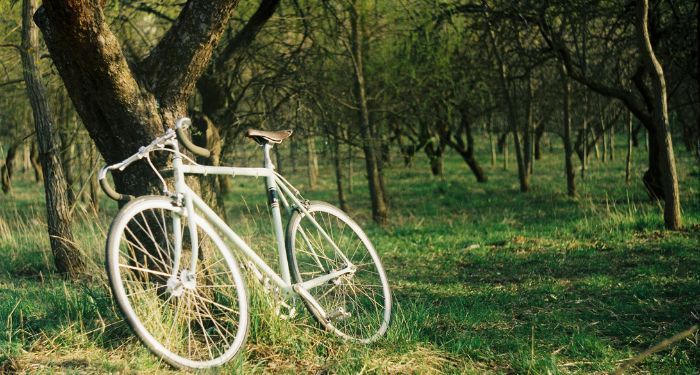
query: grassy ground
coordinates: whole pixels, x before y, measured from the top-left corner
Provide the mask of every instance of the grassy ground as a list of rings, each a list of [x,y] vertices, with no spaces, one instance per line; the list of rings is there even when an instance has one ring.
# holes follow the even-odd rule
[[[487,169],[490,182],[478,185],[458,157],[448,154],[444,177],[431,177],[425,159],[417,158],[414,168],[403,168],[397,159],[387,175],[387,187],[391,194],[391,222],[385,229],[370,225],[365,182],[358,172],[350,199],[352,214],[365,224],[384,262],[397,302],[394,322],[387,339],[368,347],[341,342],[316,328],[306,312],[291,322],[278,320],[271,311],[269,299],[253,292],[253,323],[244,355],[226,367],[228,371],[295,373],[605,373],[654,344],[697,323],[700,312],[700,199],[700,168],[679,149],[679,169],[686,231],[670,233],[663,230],[660,207],[649,202],[639,181],[645,158],[643,150],[636,150],[633,182],[626,187],[622,157],[611,163],[592,162],[590,174],[584,182],[577,178],[580,196],[576,201],[566,197],[559,149],[536,164],[531,193],[518,194],[515,170]],[[54,275],[44,227],[42,189],[26,177],[19,179],[11,196],[0,197],[0,372],[171,372],[135,340],[112,302],[102,266],[104,233],[115,207],[107,201],[99,215],[77,208],[76,237],[95,276],[78,282],[66,282]],[[258,193],[263,182],[235,179],[228,206],[230,224],[263,253],[273,256],[275,249],[266,244],[270,234],[262,229],[268,223],[264,196]],[[648,358],[630,371],[641,373],[697,373],[700,363],[697,335]],[[307,198],[335,201],[333,180],[328,172],[317,189],[306,194]],[[306,191],[304,170],[286,174],[294,184]]]

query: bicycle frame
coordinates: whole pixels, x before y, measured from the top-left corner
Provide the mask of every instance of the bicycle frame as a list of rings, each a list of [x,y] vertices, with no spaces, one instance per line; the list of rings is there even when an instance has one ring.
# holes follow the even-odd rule
[[[291,190],[297,190],[275,172],[270,156],[271,144],[263,144],[264,168],[246,167],[235,167],[192,165],[183,163],[176,138],[165,143],[174,150],[173,167],[175,182],[175,195],[179,202],[183,202],[183,215],[191,217],[196,214],[202,215],[232,242],[248,260],[252,261],[285,295],[298,294],[309,302],[325,317],[325,312],[307,291],[349,273],[354,273],[356,268],[308,211],[305,206]],[[268,200],[272,214],[272,222],[278,251],[280,272],[276,272],[197,195],[185,182],[185,175],[221,175],[251,177],[264,177],[266,181]],[[345,268],[338,270],[332,270],[328,273],[302,283],[293,284],[290,275],[280,205],[280,199],[287,210],[298,209],[305,215],[331,245],[345,263]],[[182,247],[181,219],[176,214],[173,219],[175,241],[173,273],[172,277],[177,278]],[[198,241],[196,228],[191,220],[188,226],[192,249],[192,255],[190,273],[194,275],[198,258]],[[302,228],[300,232],[303,239],[309,241]],[[317,257],[316,261],[321,265]]]

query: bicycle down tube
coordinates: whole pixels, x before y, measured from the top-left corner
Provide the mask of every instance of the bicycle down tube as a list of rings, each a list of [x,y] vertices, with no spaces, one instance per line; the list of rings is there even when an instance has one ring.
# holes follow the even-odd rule
[[[182,195],[188,215],[194,213],[195,208],[229,239],[234,243],[245,257],[252,261],[265,275],[284,292],[289,294],[293,291],[302,294],[305,299],[314,299],[306,291],[348,273],[354,272],[355,268],[322,227],[316,221],[292,192],[287,182],[277,177],[269,158],[269,145],[265,145],[266,168],[187,165],[174,161],[174,169],[181,178],[176,178],[176,192]],[[281,272],[277,273],[237,234],[184,182],[184,176],[189,174],[208,175],[221,175],[249,177],[265,177],[268,199],[272,213],[272,222],[277,244]],[[279,197],[285,207],[289,209],[289,204],[284,195],[290,200],[293,205],[309,218],[311,222],[321,233],[347,265],[342,270],[332,270],[328,273],[299,284],[295,289],[290,276],[280,208]],[[193,243],[192,266],[195,262],[197,245]],[[191,239],[197,239],[196,235],[191,235]],[[194,265],[190,272],[195,272]]]

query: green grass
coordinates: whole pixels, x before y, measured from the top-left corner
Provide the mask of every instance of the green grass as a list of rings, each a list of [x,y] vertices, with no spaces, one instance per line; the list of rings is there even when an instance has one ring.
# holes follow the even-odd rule
[[[583,182],[578,175],[579,199],[566,198],[560,150],[556,148],[535,165],[531,193],[519,194],[513,159],[510,170],[486,167],[490,182],[478,185],[457,155],[447,154],[444,177],[431,177],[426,159],[419,157],[412,168],[405,168],[397,157],[386,174],[391,206],[390,224],[382,229],[371,224],[366,187],[359,160],[355,163],[354,191],[350,196],[351,214],[363,224],[381,255],[396,299],[395,318],[387,339],[367,347],[345,343],[319,330],[300,305],[301,316],[291,321],[281,321],[272,312],[271,302],[251,281],[253,321],[244,356],[225,368],[230,371],[288,373],[598,373],[613,371],[625,360],[698,322],[700,314],[700,199],[700,167],[681,149],[677,150],[685,229],[681,232],[664,232],[660,206],[649,202],[639,180],[644,168],[645,151],[635,150],[635,175],[630,186],[625,186],[622,146],[614,162],[591,161],[590,172]],[[42,189],[26,176],[19,177],[12,196],[0,196],[0,334],[0,372],[122,372],[173,371],[148,352],[130,332],[113,303],[102,267],[104,232],[116,207],[105,200],[99,216],[77,208],[76,238],[92,268],[93,278],[68,283],[53,274],[52,258],[44,229]],[[227,199],[230,225],[273,263],[274,253],[261,181],[237,178]],[[649,357],[630,371],[642,373],[695,374],[700,365],[697,335]],[[288,161],[284,172],[309,198],[335,202],[334,179],[327,166],[321,166],[325,176],[316,190],[307,192],[305,169],[290,173]],[[258,154],[252,159],[239,157],[236,162],[257,165]],[[487,150],[480,150],[481,162],[487,162]],[[240,154],[253,155],[249,147]]]

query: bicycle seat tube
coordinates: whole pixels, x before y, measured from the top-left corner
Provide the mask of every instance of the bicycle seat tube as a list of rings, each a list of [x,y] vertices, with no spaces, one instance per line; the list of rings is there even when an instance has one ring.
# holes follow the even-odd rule
[[[277,185],[273,174],[266,176],[266,182],[268,198],[268,202],[272,215],[272,222],[275,233],[278,251],[280,271],[282,278],[287,284],[291,284],[291,279],[289,269],[285,242],[281,216]],[[275,169],[270,156],[270,151],[273,146],[266,142],[263,146],[264,159],[263,162],[265,169]]]

